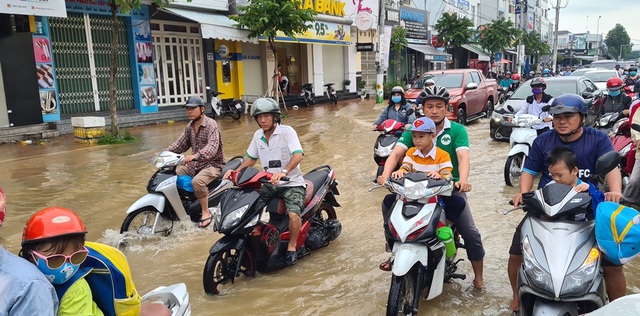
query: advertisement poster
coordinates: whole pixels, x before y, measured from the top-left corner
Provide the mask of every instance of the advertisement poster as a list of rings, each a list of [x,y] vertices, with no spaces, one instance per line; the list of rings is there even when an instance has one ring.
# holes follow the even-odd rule
[[[56,78],[54,63],[52,55],[51,44],[48,32],[47,21],[46,17],[37,16],[35,21],[36,27],[32,40],[35,60],[35,72],[38,84],[40,104],[44,122],[60,121],[59,105],[57,97]]]
[[[318,43],[340,45],[350,45],[351,37],[350,27],[346,25],[327,22],[322,22],[314,21],[312,27],[302,34],[297,35],[297,39],[286,37],[284,33],[278,32],[276,37],[276,41],[287,42]],[[261,40],[266,40],[266,38],[260,37]]]
[[[158,101],[156,85],[156,76],[153,61],[153,48],[150,25],[148,19],[141,20],[137,19],[132,19],[133,43],[137,52],[135,58],[132,58],[136,65],[139,89],[135,90],[139,93],[140,107],[141,113],[150,113],[158,111]]]
[[[150,25],[148,20],[144,20],[142,21],[135,21],[137,22],[133,27],[133,31],[135,36],[135,40],[140,41],[152,42],[151,41],[151,34]]]
[[[31,0],[0,0],[0,13],[12,14],[27,15],[59,17],[68,17],[64,0],[49,0],[45,1]]]

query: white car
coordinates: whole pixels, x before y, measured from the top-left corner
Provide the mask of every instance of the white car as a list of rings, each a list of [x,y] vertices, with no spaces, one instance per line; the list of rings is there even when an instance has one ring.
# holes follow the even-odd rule
[[[608,80],[615,77],[619,77],[619,76],[616,70],[594,70],[583,73],[583,75],[591,80],[596,86],[606,94],[608,94],[606,84]]]

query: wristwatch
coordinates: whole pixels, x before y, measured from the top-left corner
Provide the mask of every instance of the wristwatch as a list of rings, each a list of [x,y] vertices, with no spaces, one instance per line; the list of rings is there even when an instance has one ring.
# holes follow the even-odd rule
[[[288,170],[286,169],[283,169],[279,172],[285,173],[283,174],[288,175]]]

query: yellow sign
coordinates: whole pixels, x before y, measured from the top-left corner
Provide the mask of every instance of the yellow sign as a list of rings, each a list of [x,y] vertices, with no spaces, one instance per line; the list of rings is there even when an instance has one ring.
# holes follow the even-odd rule
[[[327,22],[321,22],[315,21],[310,29],[301,34],[296,34],[296,39],[290,38],[278,30],[275,40],[279,42],[290,42],[313,43],[340,45],[350,45],[351,38],[350,27],[349,25],[345,25]],[[267,40],[263,37],[260,37],[261,40]]]
[[[346,15],[345,10],[346,3],[340,1],[332,0],[301,0],[298,4],[300,8],[307,9],[311,9],[321,14],[325,14],[335,16],[339,16],[343,17]]]

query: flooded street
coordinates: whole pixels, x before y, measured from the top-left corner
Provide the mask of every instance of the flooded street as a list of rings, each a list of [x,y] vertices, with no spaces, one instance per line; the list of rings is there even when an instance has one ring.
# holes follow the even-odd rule
[[[384,106],[374,106],[372,100],[356,100],[289,111],[291,115],[282,122],[296,129],[305,153],[301,166],[304,173],[319,165],[329,164],[336,170],[339,187],[337,215],[343,226],[342,235],[327,247],[314,251],[291,268],[265,274],[258,273],[255,279],[239,278],[224,296],[206,296],[202,284],[202,272],[210,247],[223,235],[207,230],[198,230],[192,222],[179,225],[170,237],[139,241],[125,249],[138,291],[143,294],[158,286],[186,282],[191,298],[193,315],[231,314],[282,315],[384,315],[391,275],[378,269],[378,264],[390,255],[385,253],[380,204],[387,190],[366,191],[371,187],[375,171],[372,149],[377,133],[368,131]],[[6,222],[0,233],[9,252],[18,253],[23,224],[35,210],[54,205],[64,206],[79,213],[89,230],[88,239],[116,246],[122,237],[118,234],[128,206],[146,193],[146,184],[156,169],[150,164],[153,155],[173,142],[183,131],[186,121],[128,129],[138,140],[130,144],[105,146],[74,144],[71,135],[57,138],[45,145],[0,145],[0,184],[7,196],[8,205]],[[503,171],[509,143],[492,141],[489,136],[488,119],[473,122],[467,127],[471,145],[471,182],[474,188],[468,195],[475,221],[481,233],[486,252],[484,263],[485,291],[476,291],[472,285],[472,271],[463,249],[457,256],[466,260],[458,265],[467,278],[446,284],[442,295],[431,301],[421,300],[420,315],[509,315],[508,304],[512,294],[506,272],[508,249],[515,227],[523,215],[516,211],[504,217],[501,212],[510,206],[506,203],[518,189],[504,186]],[[244,117],[237,121],[227,118],[217,120],[221,127],[226,158],[244,154],[257,125],[250,117]],[[639,293],[640,275],[639,259],[625,266],[629,293]]]

